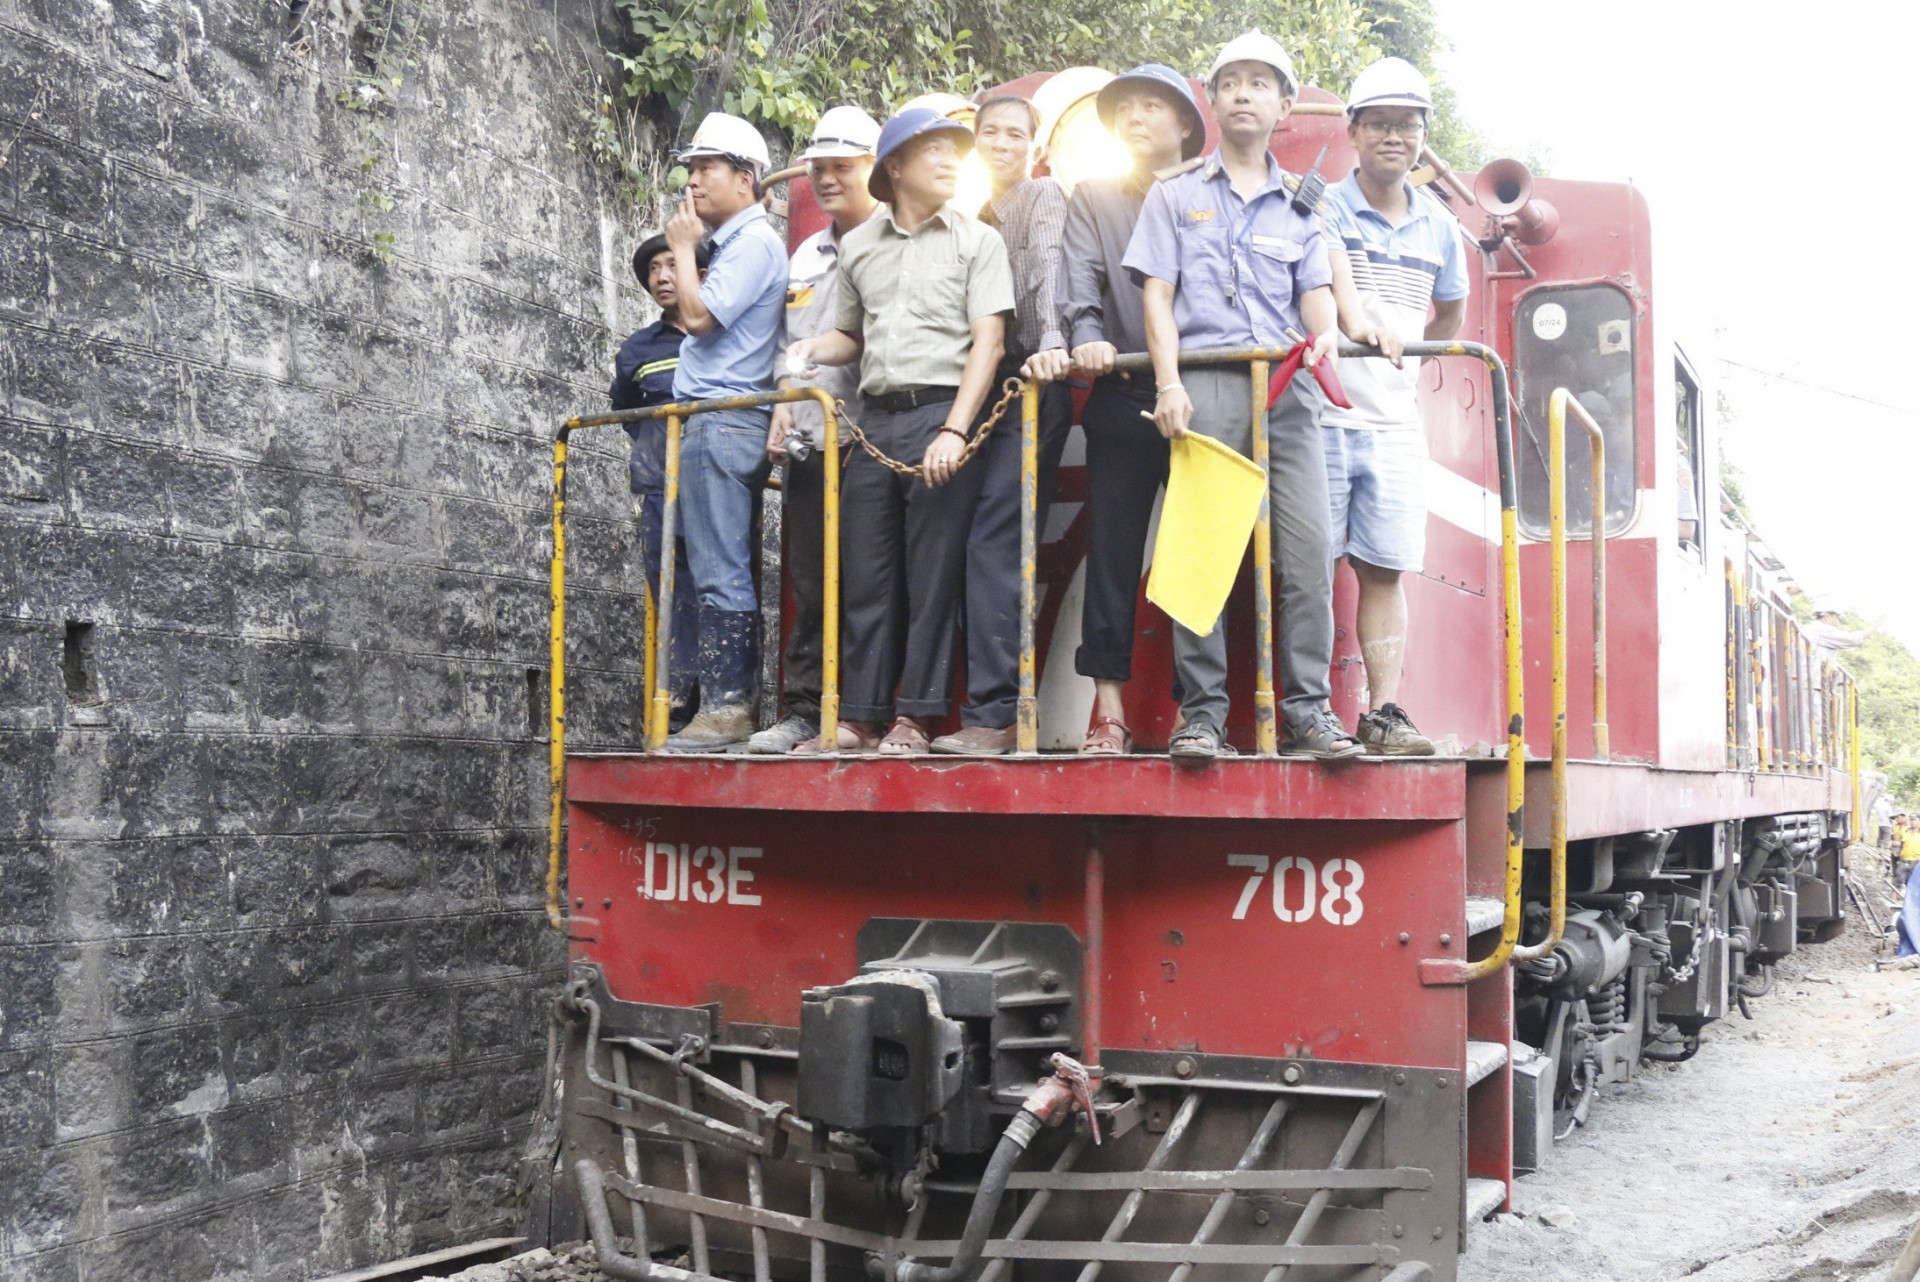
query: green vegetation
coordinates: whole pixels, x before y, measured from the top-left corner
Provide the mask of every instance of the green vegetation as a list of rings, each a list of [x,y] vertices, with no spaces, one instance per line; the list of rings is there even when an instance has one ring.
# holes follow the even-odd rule
[[[1385,52],[1407,57],[1431,74],[1442,44],[1430,0],[1256,0],[1244,7],[1217,6],[1206,0],[1066,0],[1043,6],[1024,0],[615,0],[630,30],[612,54],[614,77],[581,114],[585,134],[575,147],[618,175],[626,195],[644,199],[658,183],[655,133],[679,137],[707,110],[733,111],[792,140],[804,137],[825,105],[854,102],[881,116],[921,93],[943,90],[964,95],[1032,72],[1085,64],[1116,68],[1157,60],[1192,73],[1205,67],[1220,43],[1253,26],[1267,30],[1290,49],[1303,80],[1342,91],[1359,69]],[[1440,106],[1435,142],[1454,163],[1471,168],[1482,160],[1484,145],[1458,119],[1449,90],[1437,83]]]
[[[1839,662],[1856,677],[1864,769],[1884,772],[1888,778],[1888,790],[1900,809],[1920,810],[1920,660],[1899,640],[1881,631],[1872,632],[1862,647],[1841,652]],[[1870,624],[1858,615],[1843,613],[1842,627],[1852,630],[1865,630]],[[1796,601],[1796,613],[1803,602]]]

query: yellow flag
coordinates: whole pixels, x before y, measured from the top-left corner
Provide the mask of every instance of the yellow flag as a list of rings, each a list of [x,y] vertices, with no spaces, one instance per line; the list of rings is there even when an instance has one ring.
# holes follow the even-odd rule
[[[1172,441],[1170,470],[1147,587],[1148,599],[1197,635],[1210,635],[1220,617],[1258,517],[1265,484],[1260,468],[1233,449],[1208,437],[1193,433]]]

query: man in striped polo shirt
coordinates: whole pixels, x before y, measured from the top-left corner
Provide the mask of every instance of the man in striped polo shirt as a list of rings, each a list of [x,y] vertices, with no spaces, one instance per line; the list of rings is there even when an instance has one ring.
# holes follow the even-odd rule
[[[1417,400],[1418,361],[1399,357],[1403,342],[1452,339],[1464,321],[1468,283],[1458,225],[1436,199],[1410,185],[1406,177],[1417,164],[1433,108],[1426,78],[1402,59],[1387,57],[1357,76],[1347,106],[1349,137],[1359,157],[1356,171],[1326,193],[1326,229],[1351,271],[1351,289],[1334,273],[1343,330],[1378,343],[1388,357],[1342,362],[1341,376],[1352,410],[1320,400],[1329,488],[1333,556],[1346,556],[1359,584],[1356,629],[1368,678],[1370,709],[1357,724],[1357,736],[1372,755],[1429,755],[1435,748],[1397,703],[1408,629],[1401,574],[1422,569],[1425,542],[1427,445]]]

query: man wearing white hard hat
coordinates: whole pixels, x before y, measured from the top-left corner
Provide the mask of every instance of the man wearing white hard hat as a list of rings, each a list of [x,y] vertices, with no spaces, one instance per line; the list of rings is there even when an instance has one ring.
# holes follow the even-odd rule
[[[1221,134],[1219,150],[1155,185],[1148,194],[1123,265],[1142,281],[1144,314],[1156,381],[1155,424],[1170,440],[1198,431],[1250,456],[1254,429],[1267,433],[1270,465],[1269,508],[1279,611],[1275,647],[1287,754],[1335,759],[1364,751],[1331,711],[1332,589],[1323,434],[1298,381],[1274,401],[1263,424],[1250,423],[1251,385],[1247,366],[1179,368],[1181,348],[1292,346],[1291,332],[1308,336],[1307,364],[1337,359],[1338,328],[1330,262],[1318,217],[1292,209],[1290,188],[1268,149],[1272,133],[1289,112],[1298,87],[1289,54],[1273,39],[1256,30],[1223,46],[1208,74],[1208,93]],[[1182,693],[1182,724],[1168,748],[1173,757],[1199,763],[1227,752],[1227,649],[1223,619],[1204,637],[1175,624],[1175,666]]]
[[[824,468],[820,451],[824,442],[824,417],[817,403],[804,401],[774,407],[767,443],[768,456],[784,466],[781,499],[784,564],[796,608],[788,630],[782,672],[785,714],[776,724],[748,739],[749,753],[781,755],[819,734],[822,671],[824,571]],[[798,161],[807,167],[812,196],[831,223],[799,244],[789,264],[782,347],[833,329],[839,287],[839,254],[842,238],[872,215],[879,205],[867,187],[881,125],[857,106],[841,105],[824,112]],[[783,374],[780,387],[816,386],[845,404],[854,422],[862,421],[858,366],[820,366],[807,375]]]
[[[709,400],[771,391],[786,278],[785,249],[759,201],[758,180],[770,163],[765,142],[748,121],[723,113],[711,113],[676,158],[688,168],[688,196],[666,227],[685,339],[672,387],[677,401]],[[700,710],[692,722],[664,745],[669,751],[715,751],[746,740],[754,729],[759,616],[750,556],[757,501],[769,467],[764,453],[770,412],[757,408],[696,414],[684,424],[679,495],[688,555],[698,593]],[[711,260],[704,283],[697,274],[696,248],[711,229]]]
[[[1353,408],[1337,407],[1321,397],[1320,416],[1326,447],[1333,556],[1346,558],[1357,579],[1356,632],[1368,679],[1370,709],[1358,722],[1357,735],[1371,755],[1425,755],[1435,750],[1398,702],[1409,620],[1400,576],[1422,569],[1427,515],[1425,495],[1428,449],[1417,397],[1418,361],[1398,357],[1404,342],[1451,339],[1458,334],[1465,315],[1468,279],[1458,223],[1439,202],[1407,181],[1418,161],[1433,109],[1427,79],[1416,67],[1400,58],[1385,58],[1357,75],[1347,103],[1348,135],[1359,160],[1355,171],[1328,191],[1325,209],[1328,231],[1351,271],[1352,291],[1337,287],[1345,329],[1358,340],[1367,331],[1389,356],[1345,362],[1342,383]]]

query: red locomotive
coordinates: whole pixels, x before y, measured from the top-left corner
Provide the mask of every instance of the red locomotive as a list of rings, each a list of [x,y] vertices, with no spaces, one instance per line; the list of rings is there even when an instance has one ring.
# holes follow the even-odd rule
[[[1800,637],[1762,549],[1718,515],[1712,398],[1656,299],[1664,282],[1648,208],[1631,186],[1543,180],[1501,161],[1468,182],[1435,165],[1426,171],[1478,247],[1466,333],[1421,375],[1434,466],[1427,571],[1408,585],[1419,640],[1407,657],[1408,702],[1461,745],[1454,755],[1327,765],[1258,754],[1187,772],[1154,755],[1086,758],[1043,751],[1079,742],[1092,694],[1075,676],[1082,499],[1071,446],[1032,592],[1035,667],[1026,752],[999,759],[561,755],[563,673],[555,662],[556,879],[564,765],[567,925],[575,976],[562,999],[534,1208],[536,1238],[594,1237],[612,1276],[897,1279],[1096,1278],[1451,1279],[1466,1224],[1504,1205],[1510,1180],[1643,1058],[1687,1058],[1703,1025],[1763,988],[1773,961],[1841,926],[1839,849],[1852,830],[1857,770],[1848,678]],[[1272,143],[1284,167],[1342,172],[1353,160],[1332,97],[1311,88]],[[1129,724],[1163,743],[1173,704],[1151,675],[1129,684]],[[1358,651],[1342,632],[1335,705],[1349,723],[1362,708]],[[1166,620],[1143,603],[1142,673],[1168,670]],[[1055,167],[1065,168],[1085,101],[1051,104]],[[1257,636],[1259,592],[1242,591],[1229,635]],[[793,184],[792,235],[819,225],[801,183]],[[556,648],[565,543],[556,537]],[[1250,710],[1233,737],[1259,741]]]

